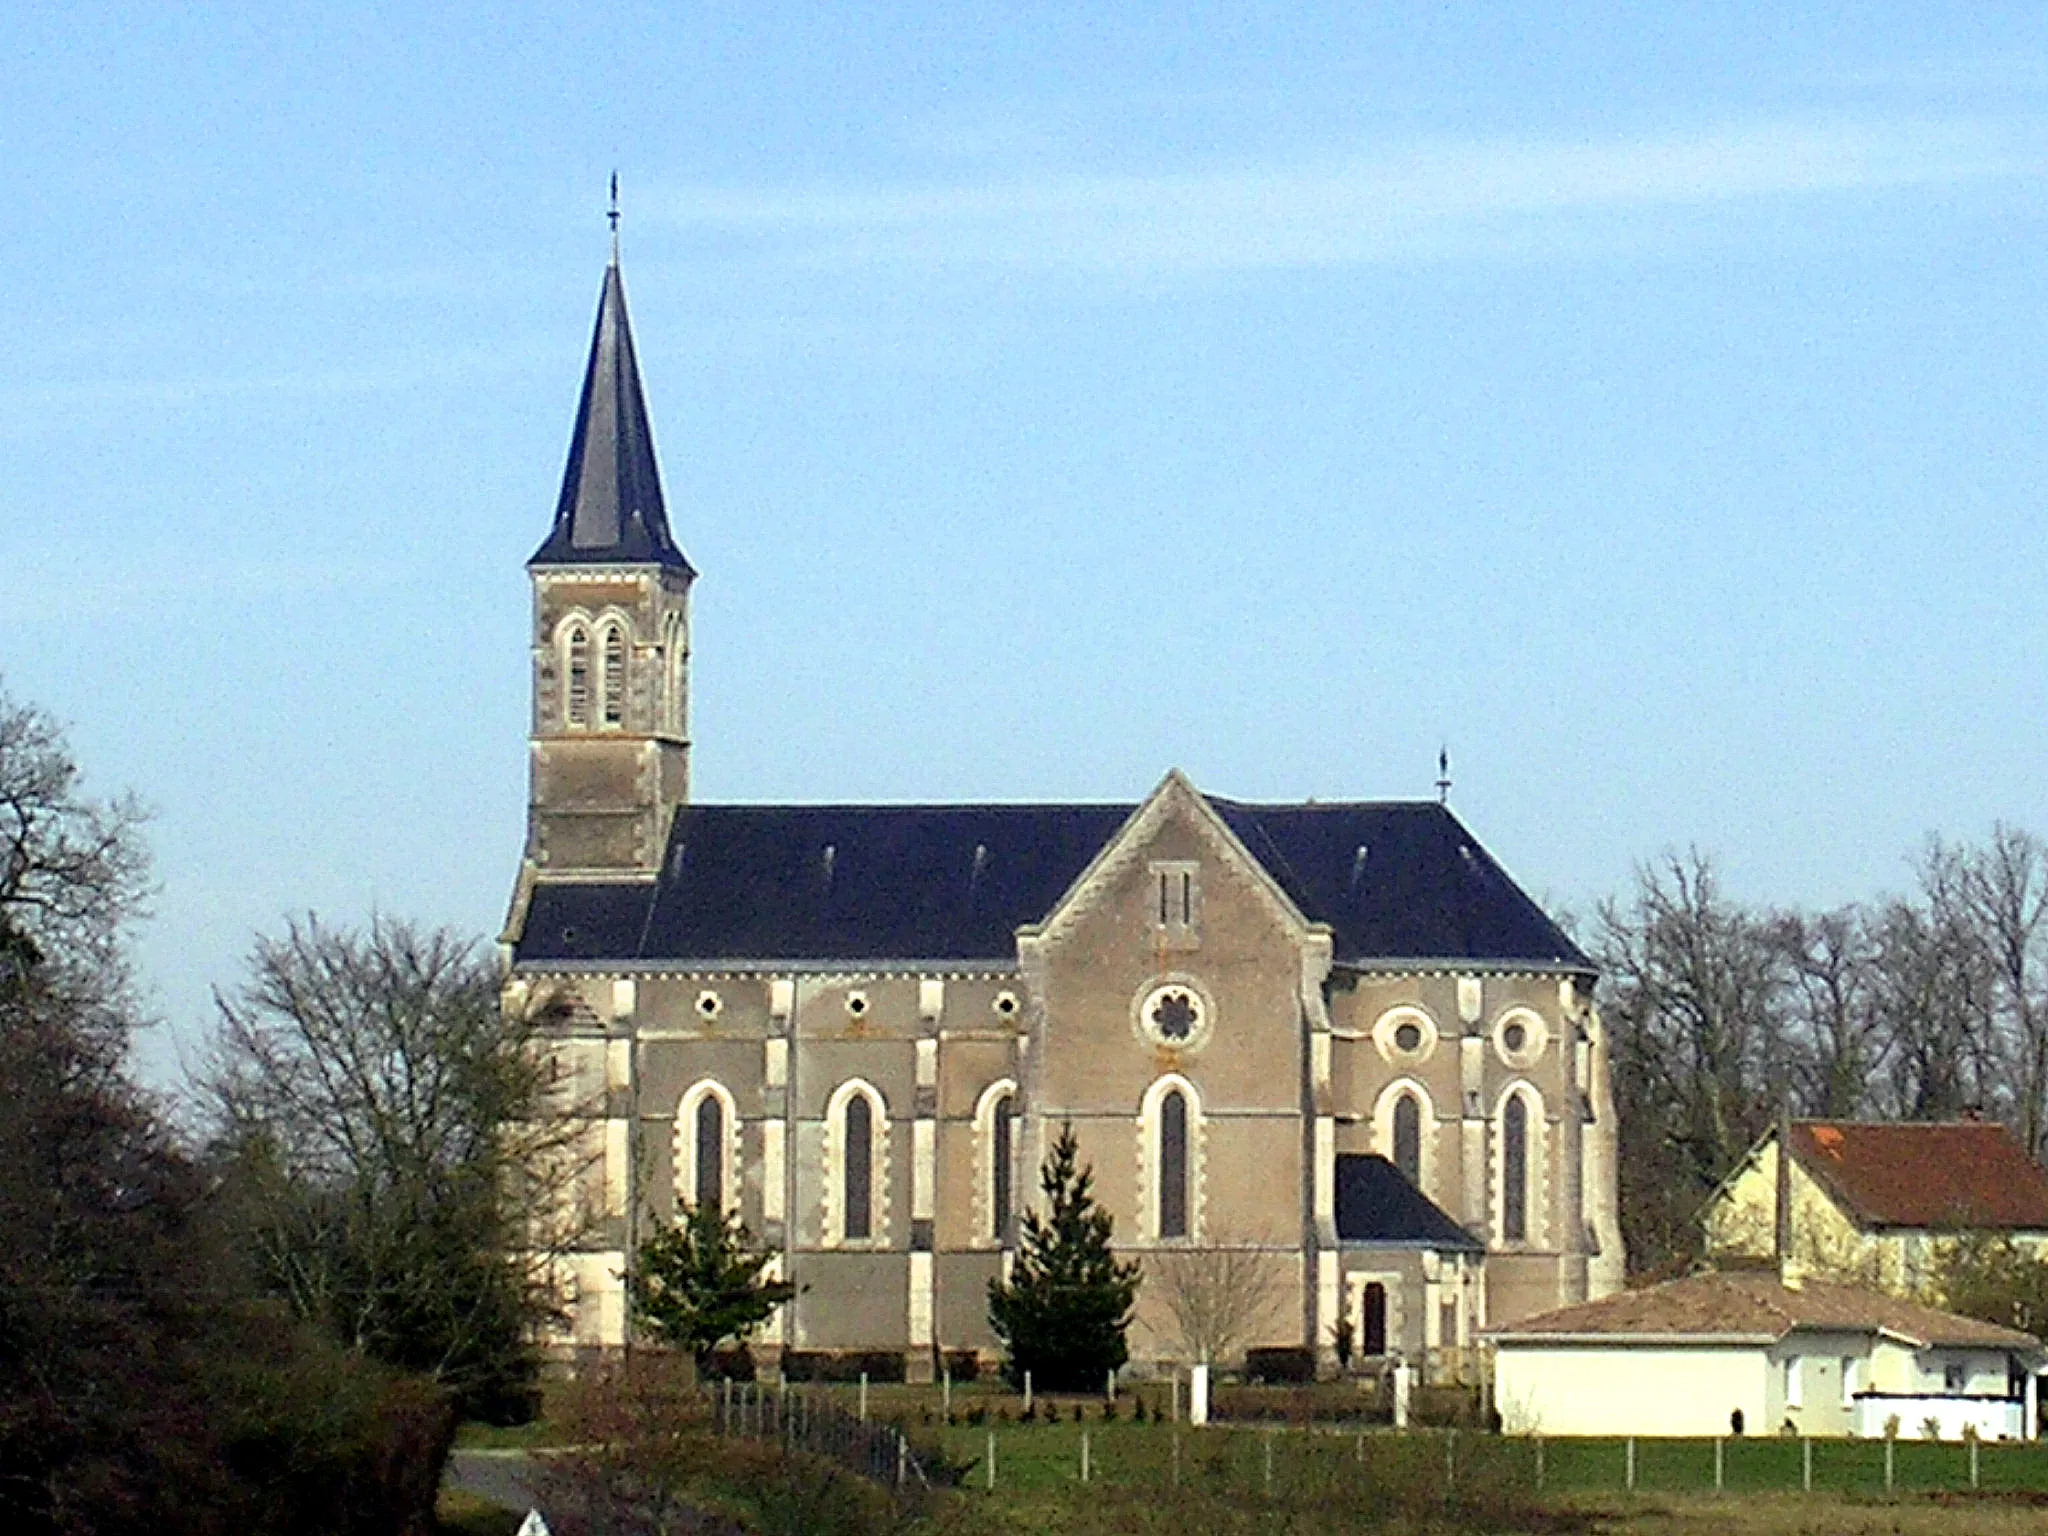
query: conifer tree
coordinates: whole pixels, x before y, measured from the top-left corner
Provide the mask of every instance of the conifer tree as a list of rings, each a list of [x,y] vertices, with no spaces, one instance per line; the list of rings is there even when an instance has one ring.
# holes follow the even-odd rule
[[[700,1370],[708,1369],[715,1349],[729,1338],[742,1343],[782,1304],[797,1294],[792,1284],[764,1278],[772,1255],[758,1247],[740,1218],[708,1204],[685,1208],[678,1221],[658,1228],[642,1243],[626,1282],[635,1318],[663,1341],[691,1352]]]
[[[1077,1168],[1078,1145],[1070,1125],[1065,1124],[1039,1175],[1048,1210],[1043,1220],[1035,1210],[1024,1215],[1022,1239],[1009,1283],[989,1281],[989,1314],[992,1328],[1007,1347],[1006,1374],[1019,1386],[1028,1370],[1037,1389],[1098,1392],[1107,1375],[1128,1360],[1126,1336],[1140,1276],[1138,1263],[1118,1264],[1110,1247],[1114,1220],[1091,1199],[1092,1168]]]

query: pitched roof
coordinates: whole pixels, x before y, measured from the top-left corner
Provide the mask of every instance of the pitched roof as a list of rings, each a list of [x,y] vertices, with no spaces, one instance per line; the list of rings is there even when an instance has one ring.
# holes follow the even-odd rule
[[[1484,1246],[1425,1195],[1390,1161],[1378,1155],[1339,1154],[1336,1159],[1336,1228],[1340,1242],[1424,1247],[1441,1251],[1484,1251]]]
[[[1014,961],[1016,928],[1040,920],[1133,812],[1128,805],[781,806],[691,805],[678,812],[658,879],[639,885],[542,880],[536,887],[515,952],[520,963],[938,960]],[[1310,919],[1331,925],[1339,962],[1427,960],[1591,970],[1588,960],[1484,852],[1447,809],[1433,803],[1258,806],[1211,801]]]
[[[1792,1123],[1792,1156],[1860,1225],[1987,1230],[2048,1230],[2048,1176],[2007,1129],[1996,1122],[1889,1123],[1808,1120]]]
[[[663,564],[694,574],[670,533],[619,268],[615,259],[606,269],[586,373],[555,518],[548,537],[528,562],[532,565],[607,563]]]
[[[1733,1339],[1776,1342],[1797,1329],[1890,1334],[1921,1348],[1936,1345],[2014,1349],[2037,1349],[2039,1341],[2027,1334],[1856,1287],[1810,1280],[1795,1289],[1784,1285],[1775,1271],[1722,1271],[1699,1274],[1525,1319],[1494,1334],[1497,1339],[1564,1342],[1572,1338]]]

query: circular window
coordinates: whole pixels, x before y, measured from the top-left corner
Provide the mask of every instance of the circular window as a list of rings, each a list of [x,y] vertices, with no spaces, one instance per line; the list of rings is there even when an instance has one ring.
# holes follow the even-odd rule
[[[699,992],[696,1002],[696,1009],[700,1016],[709,1019],[718,1017],[722,1010],[722,1000],[715,990],[706,989]]]
[[[1203,992],[1190,981],[1176,979],[1153,985],[1138,999],[1134,1021],[1143,1037],[1154,1044],[1174,1050],[1189,1050],[1198,1047],[1206,1037],[1212,1020],[1212,1010]]]
[[[1015,994],[1008,991],[997,993],[993,1001],[993,1011],[999,1016],[1006,1019],[1014,1017],[1019,1010],[1019,1001]]]
[[[852,991],[846,996],[845,1007],[849,1015],[858,1018],[864,1016],[869,1008],[869,1000],[863,991]]]
[[[1386,1010],[1374,1024],[1371,1036],[1384,1059],[1406,1065],[1415,1065],[1427,1060],[1433,1053],[1438,1040],[1435,1023],[1423,1009],[1412,1005],[1403,1005]]]
[[[1541,1056],[1547,1044],[1547,1032],[1541,1017],[1528,1008],[1515,1008],[1503,1014],[1496,1022],[1493,1033],[1496,1051],[1503,1061],[1518,1068],[1530,1067]]]

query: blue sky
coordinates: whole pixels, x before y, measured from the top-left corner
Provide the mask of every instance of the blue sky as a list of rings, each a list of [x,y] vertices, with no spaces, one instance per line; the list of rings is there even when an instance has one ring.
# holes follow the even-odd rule
[[[0,680],[65,719],[94,785],[148,800],[162,890],[139,950],[161,1016],[143,1062],[167,1079],[256,933],[308,908],[340,920],[382,909],[493,933],[516,871],[524,791],[526,558],[552,512],[604,254],[604,180],[621,170],[628,286],[675,530],[697,567],[696,780],[701,799],[1135,799],[1176,764],[1207,789],[1246,798],[1426,796],[1447,741],[1460,813],[1536,893],[1584,910],[1662,847],[1700,844],[1751,899],[1824,904],[1899,886],[1925,834],[1980,837],[1998,817],[2048,833],[2043,405],[2048,399],[2048,13],[2032,7],[1734,7],[1666,7],[853,8],[10,6],[0,22]]]

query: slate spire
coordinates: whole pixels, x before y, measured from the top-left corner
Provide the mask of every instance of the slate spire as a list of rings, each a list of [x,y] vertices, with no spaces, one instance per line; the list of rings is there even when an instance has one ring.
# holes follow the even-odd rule
[[[561,492],[551,532],[528,564],[659,564],[695,574],[670,533],[616,251],[604,274],[599,309]]]

